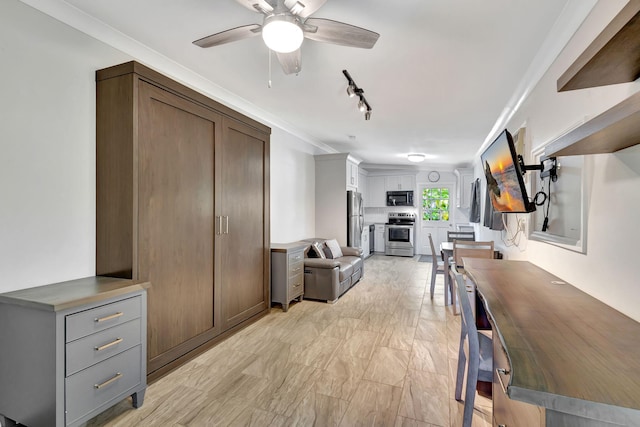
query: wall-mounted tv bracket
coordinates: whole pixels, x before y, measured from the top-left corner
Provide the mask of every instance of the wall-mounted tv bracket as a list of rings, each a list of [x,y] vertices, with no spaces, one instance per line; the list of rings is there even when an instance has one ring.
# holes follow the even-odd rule
[[[544,157],[540,159],[540,164],[536,165],[525,165],[524,160],[522,155],[518,155],[519,165],[521,172],[523,175],[528,171],[533,170],[537,170],[541,171],[540,178],[542,179],[548,177],[550,177],[553,182],[557,182],[557,172],[558,166],[556,157]]]
[[[542,157],[539,165],[525,165],[522,155],[518,155],[518,159],[521,172],[524,175],[529,170],[539,170],[541,180],[549,176],[549,181],[547,193],[544,192],[544,190],[540,191],[535,195],[533,203],[537,206],[544,206],[545,202],[547,204],[545,216],[542,227],[543,232],[547,232],[549,221],[549,211],[551,200],[551,181],[556,182],[558,178],[557,173],[558,166],[556,157]]]

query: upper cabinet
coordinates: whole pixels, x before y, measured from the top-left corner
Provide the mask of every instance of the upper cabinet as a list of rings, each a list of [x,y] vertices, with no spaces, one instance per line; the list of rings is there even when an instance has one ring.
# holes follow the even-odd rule
[[[411,190],[415,190],[415,177],[412,175],[399,175],[397,176],[387,176],[385,180],[385,185],[386,191]]]
[[[365,200],[365,204],[366,206],[367,188],[367,175],[365,170],[359,167],[358,172],[358,192],[360,192]]]
[[[640,74],[640,0],[631,0],[565,72],[557,81],[558,91],[565,91],[635,81]]]
[[[385,176],[367,176],[366,195],[364,199],[364,207],[382,207],[386,206],[386,199]]]
[[[640,0],[631,0],[576,60],[557,81],[558,91],[563,91],[635,81],[640,74]],[[638,144],[640,140],[640,92],[639,92],[550,143],[545,149],[544,156],[561,156],[611,153]]]
[[[456,200],[456,206],[459,208],[470,208],[471,192],[471,184],[473,180],[473,169],[469,168],[465,168],[463,169],[457,169],[453,172],[456,176],[457,183]]]
[[[358,184],[359,172],[358,163],[349,156],[347,159],[347,190],[351,190],[356,191],[358,190]]]

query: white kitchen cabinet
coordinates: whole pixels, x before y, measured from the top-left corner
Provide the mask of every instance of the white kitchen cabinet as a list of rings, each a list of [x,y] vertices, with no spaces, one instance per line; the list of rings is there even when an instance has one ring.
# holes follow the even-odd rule
[[[411,190],[415,190],[415,177],[411,175],[395,175],[385,177],[385,185],[386,191]]]
[[[375,224],[375,243],[374,241],[375,247],[374,246],[375,252],[384,253],[385,251],[385,225],[383,224]]]
[[[385,176],[368,176],[367,179],[367,191],[365,199],[365,207],[382,207],[386,206],[386,199]]]
[[[473,169],[469,168],[463,169],[456,169],[454,172],[456,179],[457,190],[456,191],[456,206],[459,208],[469,208],[471,201],[471,184],[473,180]]]
[[[347,157],[346,168],[347,166],[347,190],[358,191],[358,182],[359,174],[358,169],[358,164]]]
[[[367,206],[367,200],[368,196],[367,189],[367,176],[363,169],[359,168],[358,173],[358,192],[360,192],[361,193],[364,200],[364,206]]]

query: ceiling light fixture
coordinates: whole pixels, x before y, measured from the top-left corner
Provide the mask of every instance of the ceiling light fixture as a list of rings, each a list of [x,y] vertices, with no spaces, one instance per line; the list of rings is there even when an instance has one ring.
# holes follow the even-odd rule
[[[407,159],[412,162],[417,163],[419,163],[425,160],[425,156],[424,154],[416,153],[412,153],[407,155]]]
[[[271,50],[281,53],[289,53],[299,49],[304,38],[304,34],[295,17],[288,14],[278,14],[267,16],[264,20],[264,24],[262,28],[262,36],[265,43]]]
[[[347,79],[348,82],[347,93],[349,97],[353,97],[357,95],[359,99],[358,104],[358,108],[360,111],[365,113],[365,120],[370,120],[371,116],[372,109],[370,105],[364,96],[364,90],[358,87],[355,82],[351,77],[347,70],[343,70],[343,73]]]

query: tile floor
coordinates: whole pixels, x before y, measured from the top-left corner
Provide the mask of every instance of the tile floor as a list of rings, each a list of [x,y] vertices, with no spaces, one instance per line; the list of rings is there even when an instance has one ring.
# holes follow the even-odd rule
[[[418,262],[419,257],[410,258],[375,255],[365,260],[365,277],[334,304],[306,300],[291,305],[286,314],[276,305],[270,314],[149,386],[143,406],[135,411],[127,399],[89,422],[89,426],[423,426],[460,426],[463,404],[453,398],[459,336],[459,318],[443,305],[443,276],[437,277],[435,298],[431,300],[429,295],[430,263]],[[491,401],[477,395],[473,426],[491,426]]]

